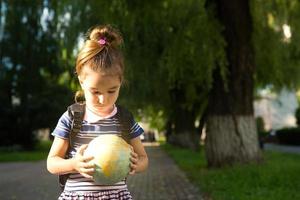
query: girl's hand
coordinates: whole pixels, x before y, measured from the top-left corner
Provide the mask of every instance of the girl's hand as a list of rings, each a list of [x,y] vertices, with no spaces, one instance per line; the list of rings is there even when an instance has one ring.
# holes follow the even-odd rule
[[[131,175],[135,174],[138,162],[138,154],[135,153],[132,147],[131,148],[131,155],[130,162],[131,160],[130,167],[131,169],[129,173]]]
[[[88,145],[82,145],[78,150],[74,158],[74,169],[83,176],[91,179],[94,172],[94,167],[95,167],[93,162],[89,162],[95,158],[92,156],[83,156],[84,152]]]

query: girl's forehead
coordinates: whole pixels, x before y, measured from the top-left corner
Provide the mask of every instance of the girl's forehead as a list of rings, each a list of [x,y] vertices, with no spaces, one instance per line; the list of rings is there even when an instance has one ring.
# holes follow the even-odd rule
[[[117,75],[112,75],[94,71],[91,68],[90,70],[86,70],[85,69],[84,74],[85,72],[83,80],[84,84],[90,88],[96,88],[94,89],[101,88],[101,89],[104,88],[118,87],[121,85],[121,81],[119,76]]]
[[[122,74],[122,70],[121,72],[120,67],[116,66],[103,69],[97,68],[98,69],[94,69],[92,66],[86,65],[85,65],[82,70],[81,74],[85,76],[88,75],[96,75],[94,74],[98,75],[99,74],[105,76],[117,76],[121,77],[123,76]]]

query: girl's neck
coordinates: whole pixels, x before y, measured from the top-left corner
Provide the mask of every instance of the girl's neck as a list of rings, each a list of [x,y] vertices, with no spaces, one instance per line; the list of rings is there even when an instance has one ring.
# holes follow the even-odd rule
[[[102,112],[98,111],[98,112],[91,109],[87,106],[86,105],[86,110],[85,114],[84,119],[85,120],[89,122],[96,122],[100,120],[109,118],[113,116],[117,113],[117,108],[114,104],[109,110],[103,112],[102,110]]]

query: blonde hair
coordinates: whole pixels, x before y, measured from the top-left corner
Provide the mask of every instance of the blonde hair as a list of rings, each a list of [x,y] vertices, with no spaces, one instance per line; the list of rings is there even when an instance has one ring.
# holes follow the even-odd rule
[[[124,60],[122,52],[120,48],[123,42],[122,36],[118,30],[114,28],[110,25],[104,25],[100,26],[97,26],[89,30],[87,34],[87,39],[84,44],[77,57],[76,66],[76,71],[77,75],[81,75],[83,67],[87,66],[96,71],[104,74],[111,75],[118,75],[121,81],[123,80],[124,66]]]

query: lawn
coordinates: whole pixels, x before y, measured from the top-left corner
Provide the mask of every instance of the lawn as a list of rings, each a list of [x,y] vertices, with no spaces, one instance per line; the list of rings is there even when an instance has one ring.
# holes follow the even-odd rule
[[[268,200],[291,200],[300,199],[300,177],[300,155],[274,152],[264,152],[264,163],[259,165],[255,164],[249,165],[230,167],[222,169],[207,169],[204,153],[204,150],[196,152],[167,145],[162,145],[163,149],[173,158],[180,168],[184,170],[189,178],[200,190],[204,195],[207,200]]]
[[[0,149],[0,162],[10,162],[29,161],[36,161],[44,159],[46,159],[52,143],[51,141],[43,141],[38,144],[34,151],[19,151],[15,149],[11,148],[12,149]]]

